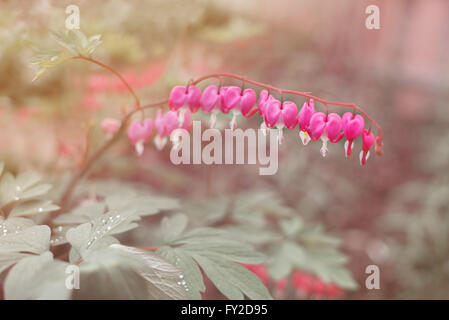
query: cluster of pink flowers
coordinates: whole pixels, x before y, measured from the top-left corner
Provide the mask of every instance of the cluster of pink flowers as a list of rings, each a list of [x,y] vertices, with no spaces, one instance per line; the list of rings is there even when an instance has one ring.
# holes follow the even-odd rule
[[[266,133],[273,128],[277,128],[279,144],[283,142],[283,129],[294,130],[298,125],[300,138],[305,146],[312,140],[322,140],[321,154],[324,158],[328,153],[328,142],[336,143],[345,137],[344,152],[346,157],[351,156],[354,146],[354,141],[361,136],[362,148],[359,156],[360,162],[364,166],[369,156],[371,147],[376,143],[379,148],[382,144],[380,136],[376,141],[371,129],[365,129],[365,121],[362,115],[351,112],[345,112],[342,117],[336,113],[325,113],[316,111],[313,98],[305,102],[300,110],[293,101],[280,101],[274,97],[266,90],[262,90],[258,98],[255,91],[249,88],[245,89],[235,86],[218,87],[214,85],[207,86],[203,91],[194,85],[176,86],[171,90],[168,102],[170,110],[163,115],[160,109],[155,120],[134,121],[129,128],[128,133],[129,139],[140,155],[143,150],[143,144],[149,141],[153,135],[153,126],[157,132],[154,142],[158,149],[162,149],[173,131],[177,128],[189,129],[191,125],[191,114],[201,109],[204,113],[210,113],[210,127],[214,128],[218,113],[232,113],[232,119],[229,125],[232,130],[237,126],[237,116],[250,117],[256,113],[264,120],[261,125],[261,129]],[[110,134],[111,130],[104,130]]]
[[[334,283],[327,284],[323,280],[308,273],[300,271],[294,271],[290,276],[274,281],[271,280],[267,269],[265,265],[260,264],[258,265],[243,265],[249,270],[255,274],[266,286],[272,287],[277,295],[284,297],[289,286],[294,290],[294,294],[299,298],[313,298],[317,299],[328,298],[340,298],[343,294],[343,290]]]

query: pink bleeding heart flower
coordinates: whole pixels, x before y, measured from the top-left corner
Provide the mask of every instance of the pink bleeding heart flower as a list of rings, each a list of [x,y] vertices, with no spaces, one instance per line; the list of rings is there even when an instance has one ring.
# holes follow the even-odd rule
[[[248,117],[252,115],[258,109],[253,109],[255,111],[251,112],[251,111],[255,104],[257,100],[257,96],[256,92],[252,89],[248,88],[243,91],[240,101],[240,110],[242,114],[246,117]]]
[[[321,154],[324,158],[328,154],[328,150],[327,145],[329,140],[333,143],[338,142],[343,136],[341,133],[342,124],[341,123],[342,121],[339,115],[335,113],[331,113],[326,116],[323,112],[317,112],[313,114],[310,120],[310,126],[311,138],[314,140],[321,138],[322,142]]]
[[[272,98],[274,99],[268,99],[265,105],[264,112],[264,117],[266,125],[269,128],[273,128],[278,122],[280,118],[281,114],[281,104],[279,100]]]
[[[184,114],[184,119],[182,124],[181,127],[182,128],[186,130],[190,130],[190,129],[192,125],[191,114],[190,110],[187,110]]]
[[[121,122],[118,120],[111,118],[105,118],[101,123],[101,127],[103,131],[106,135],[108,139],[112,138],[112,137],[119,129],[121,125]]]
[[[260,116],[264,115],[264,111],[266,106],[266,104],[269,98],[272,97],[267,90],[262,90],[260,93],[259,98],[257,102],[258,109],[259,115]]]
[[[370,153],[369,149],[373,146],[375,138],[373,133],[366,129],[364,129],[362,133],[362,150],[360,153],[359,157],[361,165],[365,165],[367,160],[368,160]]]
[[[227,87],[223,87],[219,88],[217,86],[211,85],[206,88],[203,93],[201,97],[200,102],[203,112],[207,113],[211,112],[210,123],[210,128],[214,128],[216,121],[216,116],[219,110],[225,113],[229,112],[225,106],[225,102],[224,99]]]
[[[355,115],[350,112],[346,112],[342,117],[342,126],[345,137],[346,135],[345,150],[345,156],[348,157],[352,154],[353,145],[353,141],[359,137],[362,133],[365,124],[364,119],[361,115]]]
[[[162,110],[159,109],[157,115],[155,122],[155,126],[158,133],[154,141],[157,149],[161,151],[167,142],[167,136],[170,136],[173,131],[174,130],[179,127],[178,114],[174,111],[169,111],[165,114],[162,114]]]
[[[169,98],[169,105],[170,109],[176,111],[181,108],[187,106],[192,112],[196,112],[200,106],[201,90],[197,87],[193,85],[186,86],[188,87],[180,86],[175,86],[171,91]]]
[[[200,100],[201,105],[203,112],[208,113],[212,111],[214,109],[218,102],[219,98],[218,87],[214,85],[210,85],[204,90]]]
[[[135,146],[136,151],[139,156],[143,153],[144,149],[144,143],[147,143],[151,139],[153,132],[153,123],[152,119],[147,119],[143,121],[136,120],[132,123],[128,129],[128,137],[133,145]]]
[[[282,120],[284,124],[287,129],[292,129],[296,126],[297,122],[297,118],[298,110],[296,104],[292,102],[288,101],[287,101],[283,103],[281,113]]]
[[[299,134],[303,145],[307,145],[310,141],[309,131],[310,129],[309,127],[311,118],[315,112],[314,100],[310,99],[309,103],[305,102],[303,106],[299,112],[298,117],[298,121],[300,130]]]
[[[175,86],[171,91],[169,99],[169,105],[170,109],[175,111],[179,111],[179,118],[178,116],[180,126],[182,126],[185,112],[190,109],[191,112],[195,112],[199,109],[200,105],[201,95],[201,90],[197,87],[193,85],[186,86],[188,87],[180,86]]]
[[[233,115],[232,119],[230,123],[230,128],[233,129],[236,127],[236,120],[237,116],[241,114],[247,117],[251,116],[255,112],[250,112],[255,103],[257,99],[257,95],[253,89],[246,89],[242,92],[240,87],[232,86],[228,87],[224,95],[224,108],[227,110],[232,110]]]
[[[265,111],[268,101],[275,98],[272,95],[271,96],[267,90],[262,90],[258,99],[257,104],[259,116],[264,116],[265,115]],[[260,126],[260,128],[265,136],[267,135],[268,131],[268,129],[265,121],[263,121]]]

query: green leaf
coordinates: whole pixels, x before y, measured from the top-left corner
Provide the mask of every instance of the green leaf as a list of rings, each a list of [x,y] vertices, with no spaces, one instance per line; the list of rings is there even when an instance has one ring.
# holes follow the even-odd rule
[[[120,245],[113,245],[96,251],[87,257],[80,265],[80,289],[74,292],[74,298],[79,299],[186,299],[185,288],[178,283],[181,275],[181,271],[153,253],[133,248]]]
[[[22,300],[41,299],[47,300],[64,299],[69,299],[71,295],[71,290],[67,289],[65,283],[67,275],[64,270],[69,265],[65,262],[54,260],[52,253],[48,251],[40,255],[27,257],[18,262],[9,272],[6,278],[4,286],[5,298],[9,300],[14,300],[18,299]]]
[[[56,42],[63,50],[61,51],[55,51],[40,53],[32,60],[32,64],[36,64],[38,67],[36,74],[32,81],[35,81],[52,68],[71,58],[78,56],[90,56],[101,43],[101,35],[95,35],[88,38],[79,30],[67,30],[69,31],[53,32],[51,33]]]
[[[191,291],[188,295],[190,299],[199,299],[204,290],[204,286],[198,266],[193,266],[195,262],[202,268],[217,288],[229,299],[243,299],[244,295],[254,299],[271,299],[270,294],[258,277],[237,263],[252,264],[257,264],[264,261],[264,256],[254,250],[251,246],[233,238],[231,234],[225,231],[213,228],[197,228],[183,232],[187,223],[187,217],[179,214],[163,222],[165,231],[170,225],[175,225],[176,232],[170,234],[168,244],[156,252],[181,268],[184,273],[186,284]],[[174,234],[179,234],[175,238]]]
[[[161,222],[161,233],[163,234],[164,242],[168,243],[176,239],[186,228],[188,223],[188,219],[186,215],[182,214],[177,214],[170,217],[164,217]]]
[[[16,177],[9,173],[5,173],[1,178],[0,183],[0,207],[6,206],[14,202],[20,203],[24,201],[33,201],[46,194],[51,189],[51,185],[47,184],[40,184],[41,177],[33,172],[26,172],[20,174]]]
[[[19,261],[23,258],[32,254],[40,254],[48,250],[50,245],[50,227],[41,225],[43,226],[31,226],[15,233],[8,233],[0,237],[0,273],[13,264]]]
[[[251,299],[262,300],[273,299],[267,289],[256,275],[244,267],[234,263],[230,263],[224,258],[194,254],[193,257],[200,265],[206,274],[221,292],[230,299],[243,299],[243,294]]]
[[[34,200],[19,205],[12,210],[9,216],[10,217],[24,216],[28,216],[46,212],[50,212],[54,211],[59,210],[59,206],[53,204],[51,200]]]
[[[113,235],[125,232],[137,227],[135,221],[139,219],[139,217],[133,214],[127,214],[110,212],[105,214],[104,214],[94,220],[90,223],[86,223],[71,229],[67,232],[66,237],[74,249],[79,253],[82,258],[86,258],[91,252],[104,247],[105,244],[115,243],[116,242],[115,238],[110,237]]]
[[[186,291],[188,299],[199,300],[201,299],[201,292],[204,292],[206,288],[205,287],[202,274],[200,269],[195,261],[189,255],[185,253],[182,249],[172,248],[168,246],[163,246],[157,250],[157,254],[159,255],[177,267],[183,272],[182,276],[182,280],[186,282]]]

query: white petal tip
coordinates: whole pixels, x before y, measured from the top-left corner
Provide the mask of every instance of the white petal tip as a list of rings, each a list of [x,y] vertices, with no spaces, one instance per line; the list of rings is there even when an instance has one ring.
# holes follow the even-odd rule
[[[142,140],[138,141],[135,145],[135,148],[136,152],[139,157],[143,154],[144,148],[144,142]]]
[[[304,131],[300,131],[299,134],[301,140],[304,146],[305,146],[309,143],[311,139],[308,133]]]

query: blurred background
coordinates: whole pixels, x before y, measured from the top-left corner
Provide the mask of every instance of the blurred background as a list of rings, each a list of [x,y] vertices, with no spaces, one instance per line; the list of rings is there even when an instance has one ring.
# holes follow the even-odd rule
[[[70,61],[50,71],[32,84],[35,71],[30,64],[36,48],[51,48],[54,44],[49,31],[64,29],[66,5],[79,5],[81,16],[81,30],[87,35],[101,34],[103,42],[94,57],[120,71],[135,89],[144,104],[167,97],[171,87],[207,73],[219,71],[234,73],[281,88],[309,92],[329,100],[355,103],[365,109],[384,129],[384,157],[372,156],[364,168],[355,157],[345,161],[342,143],[331,146],[328,158],[323,159],[319,153],[320,143],[303,147],[296,133],[290,133],[280,149],[279,171],[275,176],[258,176],[258,166],[173,166],[169,160],[169,149],[159,152],[150,147],[140,159],[135,156],[131,146],[124,142],[117,145],[93,172],[93,177],[143,182],[161,192],[186,199],[203,201],[262,188],[272,191],[304,219],[321,224],[327,231],[342,240],[341,248],[349,257],[347,266],[361,287],[357,290],[346,293],[345,297],[354,299],[449,298],[449,112],[449,61],[448,57],[449,1],[402,0],[388,1],[364,0],[260,0],[192,1],[170,0],[134,1],[117,0],[107,1],[1,1],[0,6],[0,158],[11,171],[35,170],[51,177],[66,177],[77,165],[89,140],[89,148],[95,149],[104,139],[99,128],[100,121],[107,117],[120,118],[123,111],[131,107],[133,101],[123,86],[111,74],[83,61]],[[381,290],[367,290],[364,286],[366,265],[379,265]],[[369,30],[365,27],[366,7],[372,4],[380,7],[380,30]],[[238,125],[258,127],[257,118]],[[305,101],[290,96],[299,106]],[[333,107],[335,112],[344,113],[345,108]]]

